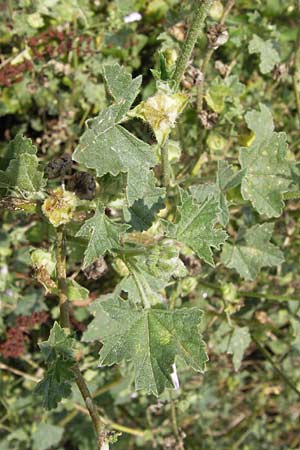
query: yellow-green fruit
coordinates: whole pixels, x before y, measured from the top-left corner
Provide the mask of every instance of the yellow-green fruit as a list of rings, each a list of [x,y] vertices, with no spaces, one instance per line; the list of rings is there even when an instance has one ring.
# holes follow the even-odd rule
[[[73,214],[75,210],[77,202],[77,199],[75,194],[71,192],[63,190],[62,188],[56,188],[52,193],[52,195],[45,200],[42,206],[42,210],[45,215],[53,226],[56,227],[68,223],[73,218]]]
[[[222,4],[221,1],[217,0],[215,1],[214,1],[212,6],[209,11],[209,15],[212,19],[216,20],[220,20],[221,16],[222,18],[223,11],[224,9]]]

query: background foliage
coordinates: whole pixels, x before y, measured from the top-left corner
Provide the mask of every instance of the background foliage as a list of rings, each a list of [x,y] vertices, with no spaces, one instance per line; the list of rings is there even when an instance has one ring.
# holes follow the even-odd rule
[[[108,150],[103,162],[89,157],[84,162],[81,149],[88,143],[93,154],[89,131],[85,131],[85,123],[125,95],[112,78],[122,64],[127,104],[115,113],[120,117],[155,93],[155,79],[167,80],[191,20],[192,2],[172,0],[63,0],[9,0],[0,4],[0,115],[1,197],[9,190],[16,197],[14,209],[18,210],[18,199],[26,197],[37,202],[59,186],[54,172],[64,166],[67,187],[83,202],[76,209],[79,219],[68,225],[68,296],[72,303],[71,321],[74,337],[64,335],[58,324],[53,326],[59,315],[55,287],[54,227],[31,209],[29,215],[12,210],[1,200],[2,229],[0,234],[1,358],[0,449],[51,449],[84,450],[96,448],[94,432],[77,387],[71,385],[73,357],[78,361],[108,428],[123,434],[111,447],[117,449],[182,449],[209,450],[299,449],[300,386],[299,235],[299,176],[297,163],[300,143],[299,57],[300,17],[298,2],[278,0],[227,2],[233,7],[221,27],[220,2],[216,2],[193,54],[193,60],[181,85],[190,98],[168,141],[171,185],[167,198],[154,180],[162,177],[161,168],[147,148],[164,137],[154,127],[135,118],[120,125],[113,124],[127,140],[129,132],[145,142],[134,145],[145,154],[141,161],[124,158],[118,171]],[[198,306],[204,311],[201,329],[209,359],[204,375],[188,368],[181,357],[176,362],[180,387],[170,394],[162,388],[171,381],[156,378],[150,388],[143,378],[132,383],[132,367],[122,361],[127,350],[131,357],[146,343],[143,332],[127,337],[132,346],[120,350],[121,357],[111,356],[109,345],[110,325],[106,323],[103,310],[112,316],[120,292],[133,293],[134,275],[128,276],[121,253],[109,254],[129,229],[130,244],[149,247],[149,253],[132,255],[129,263],[150,287],[146,297],[153,303],[168,298],[178,315],[174,325],[180,332],[184,326],[199,350],[203,344],[198,335]],[[127,333],[125,324],[169,320],[158,310],[133,314],[124,307],[115,333]],[[77,174],[88,166],[97,177],[97,189],[105,207],[86,208],[95,191],[94,178],[84,175],[84,182]],[[158,212],[168,239],[152,247],[156,235],[161,231]],[[99,360],[115,366],[98,368],[100,341],[104,343]],[[220,251],[226,235],[219,225],[215,228],[216,217],[230,235]],[[144,186],[143,199],[136,197],[136,184]],[[202,368],[206,356],[200,353],[196,368]],[[134,112],[138,116],[148,116],[145,106]],[[128,173],[127,197],[124,201],[125,181],[124,172]],[[155,354],[158,361],[165,363],[165,355]],[[80,217],[88,212],[87,220],[80,226]],[[141,15],[131,23],[133,11]],[[75,149],[73,165],[68,157]],[[161,331],[151,328],[154,338]],[[52,223],[61,219],[51,216]],[[96,119],[88,124],[98,126]]]

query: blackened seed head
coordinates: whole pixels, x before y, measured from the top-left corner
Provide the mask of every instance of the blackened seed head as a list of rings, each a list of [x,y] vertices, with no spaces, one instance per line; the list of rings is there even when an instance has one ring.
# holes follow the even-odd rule
[[[71,174],[72,168],[72,159],[70,154],[65,154],[60,157],[54,159],[48,163],[45,169],[45,173],[48,178],[48,179],[52,179],[64,176],[70,174]]]

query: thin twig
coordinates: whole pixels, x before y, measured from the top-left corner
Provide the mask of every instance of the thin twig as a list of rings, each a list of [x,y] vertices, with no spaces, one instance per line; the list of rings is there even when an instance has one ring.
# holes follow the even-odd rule
[[[193,50],[209,10],[212,4],[212,0],[197,0],[195,3],[196,10],[191,24],[187,38],[184,44],[176,65],[175,71],[173,75],[174,87],[174,91],[177,91],[180,85],[181,80],[183,76],[189,61]]]

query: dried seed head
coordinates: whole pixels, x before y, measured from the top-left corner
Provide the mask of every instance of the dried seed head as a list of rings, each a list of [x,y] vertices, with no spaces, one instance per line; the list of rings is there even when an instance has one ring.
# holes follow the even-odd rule
[[[191,88],[200,84],[203,80],[203,73],[198,69],[191,65],[187,68],[187,69],[184,75],[184,77],[182,81],[182,85],[187,89],[191,89]]]
[[[209,130],[213,128],[217,124],[218,120],[218,114],[214,112],[209,112],[205,110],[202,110],[201,113],[198,114],[198,116],[204,128],[208,129]]]
[[[228,41],[229,36],[226,25],[221,24],[215,24],[210,27],[207,32],[207,37],[209,42],[209,46],[214,49],[216,49],[223,45]]]
[[[183,21],[181,21],[169,28],[169,33],[177,40],[181,42],[185,40],[188,28],[186,23]]]
[[[96,280],[104,276],[108,271],[108,267],[104,257],[101,257],[93,263],[84,270],[84,273],[87,278],[90,279]]]
[[[45,173],[48,178],[48,179],[52,179],[60,177],[64,177],[66,175],[71,174],[72,168],[72,159],[70,154],[65,154],[60,157],[54,159],[48,163],[45,169]]]
[[[96,181],[94,176],[87,172],[76,172],[69,181],[67,186],[69,190],[75,191],[76,194],[80,199],[91,200],[94,198],[96,189]]]
[[[217,60],[215,63],[215,69],[219,72],[222,77],[225,77],[227,75],[229,68],[229,66],[225,64],[220,60]]]

